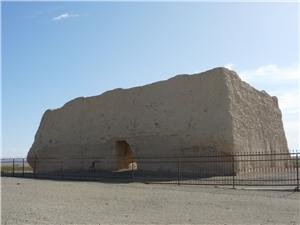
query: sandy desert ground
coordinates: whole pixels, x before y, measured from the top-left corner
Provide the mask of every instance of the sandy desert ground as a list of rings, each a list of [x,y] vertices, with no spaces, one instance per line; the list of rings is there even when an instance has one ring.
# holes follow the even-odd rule
[[[227,188],[204,186],[171,185],[134,183],[109,183],[78,181],[61,181],[13,178],[2,177],[1,189],[2,193],[1,199],[2,203],[2,224],[300,224],[300,194],[292,191],[248,190],[235,190]]]

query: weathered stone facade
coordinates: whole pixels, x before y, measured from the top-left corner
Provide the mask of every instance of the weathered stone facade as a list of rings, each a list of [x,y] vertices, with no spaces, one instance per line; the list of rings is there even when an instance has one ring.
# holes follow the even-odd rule
[[[246,152],[263,152],[267,153],[288,152],[287,143],[284,132],[281,118],[281,114],[276,97],[272,97],[263,91],[258,91],[240,79],[236,73],[224,68],[216,68],[199,74],[187,75],[179,75],[167,80],[139,87],[127,89],[117,89],[106,92],[98,96],[76,98],[58,109],[46,111],[43,116],[33,144],[28,154],[28,161],[37,171],[48,172],[59,170],[62,166],[53,159],[53,162],[42,160],[52,158],[64,160],[64,169],[72,171],[87,170],[91,165],[93,159],[102,158],[101,162],[96,165],[101,169],[111,171],[122,168],[124,163],[120,161],[120,157],[125,157],[128,165],[135,158],[146,156],[179,155],[192,155],[221,153],[229,155]],[[138,169],[151,171],[162,170],[175,170],[171,165],[138,163]],[[92,161],[82,161],[83,158],[90,158]],[[34,159],[40,159],[34,163]]]

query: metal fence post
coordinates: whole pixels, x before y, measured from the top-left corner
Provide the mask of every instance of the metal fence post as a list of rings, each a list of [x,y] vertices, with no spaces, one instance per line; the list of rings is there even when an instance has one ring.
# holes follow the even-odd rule
[[[299,191],[299,161],[298,154],[300,153],[296,153],[296,168],[297,172],[296,170],[297,180],[297,184],[296,191]]]
[[[180,185],[180,159],[178,159],[177,162],[177,173],[178,171],[177,178],[177,184]]]
[[[25,175],[25,173],[24,168],[25,170],[24,165],[24,157],[22,160],[22,175],[24,178]]]
[[[15,176],[15,159],[13,157],[13,162],[12,175]]]
[[[34,159],[34,164],[33,168],[34,178],[36,178],[36,165],[37,161],[36,163],[37,159],[37,157],[35,154]]]
[[[61,179],[65,178],[64,177],[64,159],[62,159],[61,162]]]
[[[232,181],[233,189],[235,189],[235,166],[234,155],[232,155]]]
[[[134,178],[134,163],[132,161],[131,166],[131,177],[133,181]]]

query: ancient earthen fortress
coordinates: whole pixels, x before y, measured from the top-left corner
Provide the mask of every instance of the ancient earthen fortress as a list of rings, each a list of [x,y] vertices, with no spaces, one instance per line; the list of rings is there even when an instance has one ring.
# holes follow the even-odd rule
[[[87,170],[96,158],[101,158],[101,162],[96,163],[99,169],[110,171],[129,167],[129,164],[137,158],[145,156],[192,155],[220,153],[229,155],[246,152],[263,152],[267,153],[288,152],[287,143],[284,133],[280,110],[278,106],[277,98],[269,95],[265,92],[257,90],[241,80],[236,73],[224,68],[216,68],[199,74],[187,75],[179,75],[167,80],[139,87],[127,89],[117,89],[106,92],[98,96],[76,98],[58,109],[46,111],[43,116],[33,144],[28,154],[28,160],[31,166],[35,168],[37,172],[49,172],[62,169],[57,159],[64,160],[64,170],[75,171]],[[153,171],[178,169],[166,164],[144,164],[138,162],[138,170]],[[91,160],[80,160],[84,158],[90,158]],[[56,159],[50,163],[51,158]]]

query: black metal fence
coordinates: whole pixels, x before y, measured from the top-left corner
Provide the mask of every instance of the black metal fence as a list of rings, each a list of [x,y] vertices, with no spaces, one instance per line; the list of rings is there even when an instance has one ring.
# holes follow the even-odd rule
[[[299,181],[300,153],[295,152],[293,153],[275,153],[271,154],[261,153],[256,153],[229,155],[208,155],[186,156],[167,156],[153,157],[149,156],[139,157],[135,157],[133,161],[128,163],[128,167],[116,170],[116,160],[103,157],[91,158],[35,158],[30,166],[25,158],[7,158],[1,160],[1,176],[27,177],[60,179],[101,180],[105,182],[133,182],[138,181],[151,183],[178,184],[201,185],[229,185],[233,187],[240,186],[285,186],[294,187],[299,191]]]

